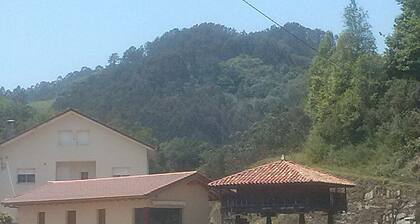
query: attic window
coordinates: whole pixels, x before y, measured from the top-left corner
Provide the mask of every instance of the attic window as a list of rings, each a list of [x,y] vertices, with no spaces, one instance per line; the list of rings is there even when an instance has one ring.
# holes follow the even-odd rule
[[[73,132],[70,130],[62,130],[58,132],[59,144],[60,145],[64,146],[67,145],[73,145],[74,143],[74,139]]]
[[[89,131],[83,130],[78,130],[76,133],[77,140],[77,144],[80,145],[88,145],[89,143]]]

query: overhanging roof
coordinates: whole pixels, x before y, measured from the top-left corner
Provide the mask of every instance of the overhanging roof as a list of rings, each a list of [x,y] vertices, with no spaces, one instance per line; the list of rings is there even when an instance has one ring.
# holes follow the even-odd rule
[[[208,184],[211,187],[236,186],[267,185],[303,184],[318,184],[346,187],[351,187],[355,186],[353,183],[347,180],[330,175],[298,164],[290,161],[281,160],[275,162],[249,169],[214,181]]]

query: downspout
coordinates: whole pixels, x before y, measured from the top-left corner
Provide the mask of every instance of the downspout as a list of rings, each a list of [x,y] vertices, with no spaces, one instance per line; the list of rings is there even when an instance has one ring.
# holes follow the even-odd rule
[[[8,158],[6,157],[5,159],[6,167],[8,174],[9,181],[12,192],[14,197],[16,196],[16,194],[12,178],[10,170],[10,167],[8,162]]]

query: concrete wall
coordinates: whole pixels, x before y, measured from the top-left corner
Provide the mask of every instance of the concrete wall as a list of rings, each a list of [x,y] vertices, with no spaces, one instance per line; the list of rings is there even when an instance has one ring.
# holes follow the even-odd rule
[[[79,115],[73,112],[70,112],[18,138],[7,144],[0,147],[0,158],[6,159],[9,165],[13,184],[18,195],[30,190],[47,182],[56,179],[56,162],[87,161],[96,161],[96,177],[108,177],[112,176],[112,167],[130,167],[131,175],[148,173],[147,148],[117,133]],[[58,132],[62,130],[71,130],[75,132],[78,130],[89,130],[89,145],[79,145],[63,146],[58,143]],[[17,169],[35,168],[36,172],[36,184],[17,184]],[[13,196],[9,180],[7,169],[0,169],[0,200]],[[0,206],[0,212],[13,212]]]
[[[210,208],[208,201],[208,190],[201,185],[184,183],[180,183],[161,192],[157,195],[152,196],[150,199],[140,200],[125,200],[101,202],[96,202],[74,203],[46,205],[32,206],[25,206],[18,209],[19,217],[19,224],[36,224],[38,212],[46,212],[46,224],[66,224],[66,211],[75,210],[77,214],[77,224],[93,224],[97,223],[97,209],[106,209],[106,224],[134,224],[134,209],[147,207],[156,208],[182,208],[183,224],[207,224]],[[159,205],[155,204],[159,201]]]

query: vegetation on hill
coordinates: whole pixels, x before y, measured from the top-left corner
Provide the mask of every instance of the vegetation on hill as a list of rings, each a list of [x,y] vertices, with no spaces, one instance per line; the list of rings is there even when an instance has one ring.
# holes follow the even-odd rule
[[[394,33],[387,39],[388,48],[383,55],[377,52],[367,13],[352,0],[344,12],[345,30],[336,37],[332,33],[305,28],[295,23],[286,24],[285,28],[319,50],[315,52],[279,28],[274,27],[260,32],[251,33],[239,32],[221,25],[206,23],[186,29],[170,31],[153,41],[138,47],[130,47],[121,57],[115,53],[110,56],[107,67],[98,66],[94,69],[83,68],[53,82],[42,82],[28,89],[17,88],[13,91],[0,90],[0,120],[17,119],[19,130],[51,115],[50,105],[58,112],[71,106],[117,128],[122,129],[139,139],[159,146],[159,152],[153,168],[154,172],[165,171],[200,169],[213,178],[241,169],[262,159],[283,154],[297,154],[307,162],[334,167],[343,167],[374,175],[415,180],[420,178],[420,17],[420,2],[413,0],[398,0],[404,12],[396,20]],[[5,125],[0,123],[0,131]]]
[[[366,172],[389,177],[415,177],[420,179],[420,163],[419,159],[420,147],[420,89],[418,64],[419,52],[412,49],[420,49],[420,32],[414,40],[413,32],[420,24],[419,10],[420,3],[413,1],[400,1],[404,13],[396,20],[395,33],[388,38],[387,42],[389,47],[384,56],[377,54],[370,26],[367,22],[367,14],[352,0],[350,5],[345,9],[346,28],[336,42],[330,33],[326,35],[320,45],[319,52],[309,70],[310,81],[306,110],[311,117],[313,124],[306,145],[308,157],[315,162],[329,163],[352,168],[364,168]]]

